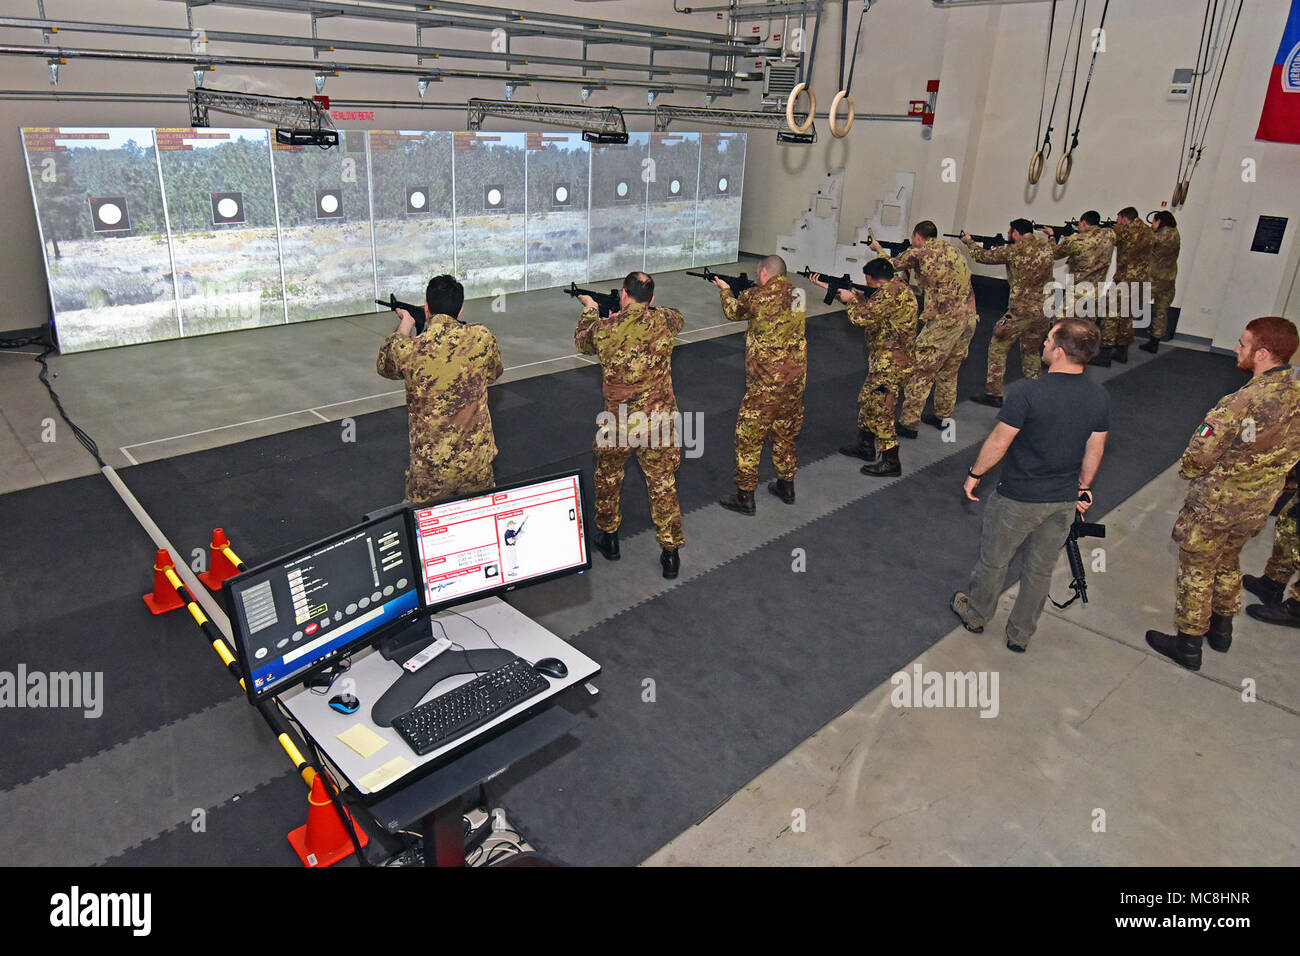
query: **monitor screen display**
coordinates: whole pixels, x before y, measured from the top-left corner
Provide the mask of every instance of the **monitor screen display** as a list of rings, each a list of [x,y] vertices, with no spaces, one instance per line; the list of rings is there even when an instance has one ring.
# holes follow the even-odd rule
[[[399,627],[421,613],[420,586],[410,536],[407,510],[360,525],[230,580],[225,585],[226,602],[251,699],[260,700],[301,681],[312,672]]]
[[[414,510],[416,544],[426,607],[432,610],[590,568],[590,557],[584,536],[581,473],[573,473],[495,489],[490,492]]]

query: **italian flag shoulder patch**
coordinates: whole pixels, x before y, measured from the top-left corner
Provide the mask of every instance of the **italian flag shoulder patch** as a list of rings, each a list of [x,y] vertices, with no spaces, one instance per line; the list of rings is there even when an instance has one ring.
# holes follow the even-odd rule
[[[1196,432],[1196,437],[1201,438],[1205,438],[1214,434],[1214,429],[1208,422],[1204,422]]]

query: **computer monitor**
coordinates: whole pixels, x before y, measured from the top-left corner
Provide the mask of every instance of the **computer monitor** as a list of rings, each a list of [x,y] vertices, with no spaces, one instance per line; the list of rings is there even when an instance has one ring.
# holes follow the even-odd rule
[[[413,510],[415,541],[425,611],[433,611],[590,569],[591,559],[583,531],[583,493],[581,472],[574,472],[498,487],[490,492],[464,497]]]
[[[228,580],[223,589],[250,700],[257,702],[300,682],[340,658],[403,627],[423,613],[420,579],[412,547],[409,510],[371,520]]]

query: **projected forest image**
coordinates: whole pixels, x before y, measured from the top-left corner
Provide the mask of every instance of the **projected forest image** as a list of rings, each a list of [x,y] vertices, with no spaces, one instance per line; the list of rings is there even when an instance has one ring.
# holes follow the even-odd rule
[[[117,129],[64,127],[21,130],[61,350],[71,352],[376,311],[375,297],[419,301],[430,275],[454,273],[470,298],[618,279],[633,269],[666,270],[736,261],[745,147],[744,134],[632,133],[628,145],[589,146],[577,132],[498,133],[434,131],[346,130],[337,148],[283,147],[263,129]]]

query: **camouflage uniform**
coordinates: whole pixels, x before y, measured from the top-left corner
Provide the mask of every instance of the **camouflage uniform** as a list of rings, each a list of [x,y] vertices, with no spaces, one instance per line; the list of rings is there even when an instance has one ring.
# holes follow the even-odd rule
[[[501,356],[493,333],[482,325],[462,325],[455,319],[442,314],[431,317],[423,334],[412,337],[391,333],[380,347],[375,368],[382,377],[405,381],[409,422],[410,466],[406,474],[406,500],[419,506],[439,499],[491,489],[495,485],[493,463],[497,453],[486,390],[503,372]]]
[[[1208,632],[1211,614],[1234,615],[1240,609],[1241,577],[1238,564],[1241,547],[1266,525],[1271,509],[1284,485],[1287,471],[1300,459],[1300,384],[1290,367],[1283,366],[1258,375],[1211,410],[1182,457],[1180,475],[1192,481],[1172,535],[1180,547],[1175,620],[1181,634],[1202,635]]]
[[[858,428],[874,433],[878,452],[898,446],[895,428],[895,415],[900,392],[913,369],[918,310],[915,296],[909,286],[898,276],[868,297],[856,291],[847,306],[848,319],[854,324],[863,327],[869,355],[867,378],[859,394]]]
[[[1101,322],[1101,347],[1126,346],[1134,341],[1133,328],[1134,316],[1142,314],[1144,305],[1142,287],[1148,282],[1153,230],[1145,221],[1139,219],[1128,223],[1118,223],[1110,229],[1114,233],[1116,248],[1116,271],[1113,282],[1128,284],[1133,293],[1125,296],[1126,307],[1123,315],[1111,315],[1109,309]]]
[[[784,275],[771,277],[765,284],[745,290],[738,298],[728,289],[719,290],[724,314],[727,321],[747,321],[746,342],[746,390],[739,411],[735,435],[737,489],[752,492],[757,489],[759,461],[763,445],[770,435],[773,441],[772,458],[778,478],[791,483],[797,471],[797,450],[795,442],[803,424],[803,394],[807,375],[806,311],[796,308],[796,288]]]
[[[932,385],[934,390],[934,412],[941,419],[951,416],[955,408],[957,376],[978,322],[969,264],[953,245],[936,238],[926,242],[924,246],[911,248],[889,259],[896,271],[905,269],[914,271],[924,297],[924,313],[919,317],[924,326],[915,343],[915,361],[913,373],[906,385],[900,420],[905,427],[916,429]]]
[[[1153,312],[1151,334],[1154,339],[1163,339],[1167,330],[1167,315],[1174,296],[1180,247],[1180,237],[1176,227],[1163,226],[1159,229],[1153,230],[1149,272],[1152,289]]]
[[[1002,395],[1007,357],[1012,343],[1018,340],[1020,344],[1022,372],[1025,379],[1037,379],[1041,373],[1042,345],[1052,325],[1046,306],[1052,301],[1050,286],[1053,280],[1054,246],[1048,239],[1032,233],[1015,242],[987,251],[972,240],[966,245],[975,261],[986,264],[1006,264],[1010,289],[1008,312],[995,324],[989,346],[986,391],[991,396]]]
[[[682,314],[675,310],[631,302],[619,313],[601,319],[597,307],[583,308],[573,339],[580,352],[598,356],[602,364],[605,410],[617,425],[611,428],[608,422],[598,428],[594,446],[597,461],[595,484],[597,528],[611,534],[621,527],[621,492],[627,462],[635,451],[645,477],[657,539],[662,549],[677,550],[684,545],[680,507],[675,484],[675,473],[682,459],[675,418],[677,407],[671,376],[671,358],[675,337],[685,325]]]
[[[1066,313],[1076,317],[1097,319],[1099,311],[1097,304],[1105,283],[1115,249],[1115,236],[1109,229],[1090,227],[1088,231],[1064,239],[1056,246],[1055,259],[1066,259],[1070,282],[1065,293],[1072,303]]]
[[[1288,476],[1283,494],[1285,498],[1276,520],[1273,548],[1264,571],[1264,577],[1285,584],[1300,570],[1300,537],[1295,510],[1298,502],[1296,475],[1298,469],[1294,469]],[[1300,600],[1300,579],[1291,588],[1289,597]]]

